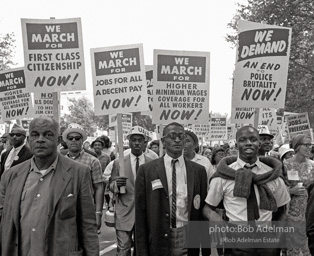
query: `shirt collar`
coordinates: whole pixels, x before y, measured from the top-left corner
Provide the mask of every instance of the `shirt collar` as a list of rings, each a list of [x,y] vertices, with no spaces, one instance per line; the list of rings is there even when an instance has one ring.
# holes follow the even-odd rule
[[[138,157],[136,156],[130,152],[131,161],[136,159]],[[140,161],[141,160],[144,158],[144,154],[142,153],[139,157],[138,155]]]
[[[37,166],[34,159],[34,155],[31,159],[30,171],[28,172],[32,172],[32,171],[36,172],[40,172],[40,171]],[[46,173],[50,172],[52,170],[56,169],[57,163],[58,163],[59,155],[58,153],[57,156],[53,163],[48,167]]]
[[[85,151],[83,150],[85,149],[82,149],[77,156],[72,157],[72,155],[71,157],[69,151],[67,154],[68,157],[74,160],[78,158],[82,155],[83,155]]]
[[[166,153],[164,157],[164,161],[167,163],[171,165],[171,160],[175,158],[170,157],[167,153]],[[179,161],[179,165],[182,166],[184,165],[184,158],[182,153],[181,156],[175,159],[178,159]]]
[[[13,149],[12,147],[13,151],[20,151],[21,149],[25,144],[25,141],[22,145],[16,148],[13,147]]]
[[[245,162],[238,157],[237,159],[237,163],[241,166],[242,169],[245,165],[247,165],[249,164]],[[250,165],[252,165],[256,164],[256,165],[260,170],[261,166],[261,163],[258,157],[257,156],[257,161],[254,163]]]

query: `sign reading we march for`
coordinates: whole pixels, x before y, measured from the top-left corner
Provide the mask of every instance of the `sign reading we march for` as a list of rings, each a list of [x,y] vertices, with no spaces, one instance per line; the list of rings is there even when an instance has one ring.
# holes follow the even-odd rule
[[[147,91],[145,69],[143,52],[143,48],[142,44],[137,44],[135,45],[130,45],[91,49],[92,72],[93,78],[94,104],[95,114],[98,115],[112,114],[143,111],[148,111],[148,106]]]
[[[291,36],[292,30],[288,28],[245,21],[240,20],[238,24],[239,38],[237,50],[237,58],[235,66],[232,104],[232,108],[241,107],[251,107],[260,108],[264,107],[273,108],[284,108],[285,100],[287,79],[288,73],[289,55],[291,43]]]
[[[65,91],[86,90],[84,57],[81,22],[81,18],[74,18],[72,19],[21,19],[22,25],[23,44],[24,50],[25,74],[27,85],[28,92],[50,92]]]
[[[153,123],[158,124],[167,124],[175,121],[184,124],[189,124],[193,123],[208,124],[209,108],[209,81],[210,59],[210,54],[206,52],[171,51],[167,50],[154,50],[154,66],[153,79],[154,83],[153,94]]]
[[[0,72],[0,107],[2,115],[2,120],[6,121],[24,118],[33,116],[33,108],[32,101],[30,93],[26,91],[26,85],[24,72],[24,68],[19,68],[15,69],[12,69]]]

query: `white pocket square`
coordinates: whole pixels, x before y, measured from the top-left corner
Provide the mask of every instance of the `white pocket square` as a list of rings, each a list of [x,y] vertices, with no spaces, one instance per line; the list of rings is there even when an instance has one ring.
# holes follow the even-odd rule
[[[70,193],[67,197],[72,197],[74,195]]]

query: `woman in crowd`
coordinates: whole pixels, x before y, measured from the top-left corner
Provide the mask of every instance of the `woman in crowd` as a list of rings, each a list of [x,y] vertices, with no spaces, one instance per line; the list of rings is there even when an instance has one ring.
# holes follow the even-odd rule
[[[103,141],[104,142],[103,151],[105,153],[109,155],[111,159],[111,161],[115,159],[115,156],[113,148],[110,146],[112,146],[112,142],[110,140],[108,136],[103,135],[97,138],[98,139],[99,139]]]
[[[287,214],[288,221],[294,222],[299,221],[305,221],[305,215],[308,197],[307,187],[313,182],[314,178],[314,161],[309,159],[311,151],[311,139],[309,135],[300,134],[293,138],[291,142],[291,145],[295,152],[294,156],[288,159],[284,160],[284,175],[286,179],[290,193],[291,199],[288,209]],[[297,248],[287,249],[287,256],[307,255],[311,255],[308,246],[304,246],[303,248]],[[300,228],[299,233],[302,232],[297,236],[298,241],[292,242],[294,241],[290,241],[290,244],[295,244],[300,241],[307,241],[305,230],[303,233]],[[291,237],[288,239],[292,239],[295,237]]]
[[[203,153],[201,154],[206,157],[211,161],[212,151],[212,149],[208,147],[209,148],[204,149]]]
[[[216,171],[217,167],[219,163],[222,158],[226,157],[225,149],[221,147],[215,147],[212,152],[211,162],[215,171]]]
[[[159,156],[159,140],[154,140],[150,142],[150,149],[153,151]]]

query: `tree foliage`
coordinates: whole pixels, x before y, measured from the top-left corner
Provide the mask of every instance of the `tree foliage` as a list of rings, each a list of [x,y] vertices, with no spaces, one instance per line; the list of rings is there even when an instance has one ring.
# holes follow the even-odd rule
[[[109,126],[109,115],[97,116],[95,115],[93,106],[91,101],[86,97],[82,97],[77,99],[73,98],[68,99],[71,104],[69,108],[70,114],[65,114],[60,120],[60,127],[67,127],[71,123],[77,123],[81,125],[85,130],[89,136],[93,136],[97,128],[101,130],[108,130]],[[134,112],[133,115],[133,121],[132,126],[138,125],[153,132],[155,128],[152,124],[152,119],[148,116],[141,115],[140,112]]]
[[[92,103],[87,97],[82,97],[77,99],[73,98],[68,99],[71,104],[69,108],[70,114],[66,114],[61,120],[61,126],[67,126],[71,123],[77,123],[81,125],[85,130],[88,136],[93,136],[97,128],[103,130],[107,130],[109,125],[109,121],[108,116],[97,116],[95,115]]]
[[[8,33],[4,35],[0,35],[0,70],[5,70],[10,69],[12,65],[16,65],[15,64],[13,61],[13,55],[15,47],[14,43],[15,41],[15,37],[14,33]]]
[[[287,87],[285,110],[292,112],[308,112],[312,128],[314,125],[314,39],[314,4],[313,0],[248,0],[246,5],[242,4],[238,4],[238,10],[232,21],[227,25],[233,30],[226,36],[226,40],[235,46],[237,41],[237,23],[239,19],[261,23],[292,28],[292,41],[291,45],[289,69]]]

